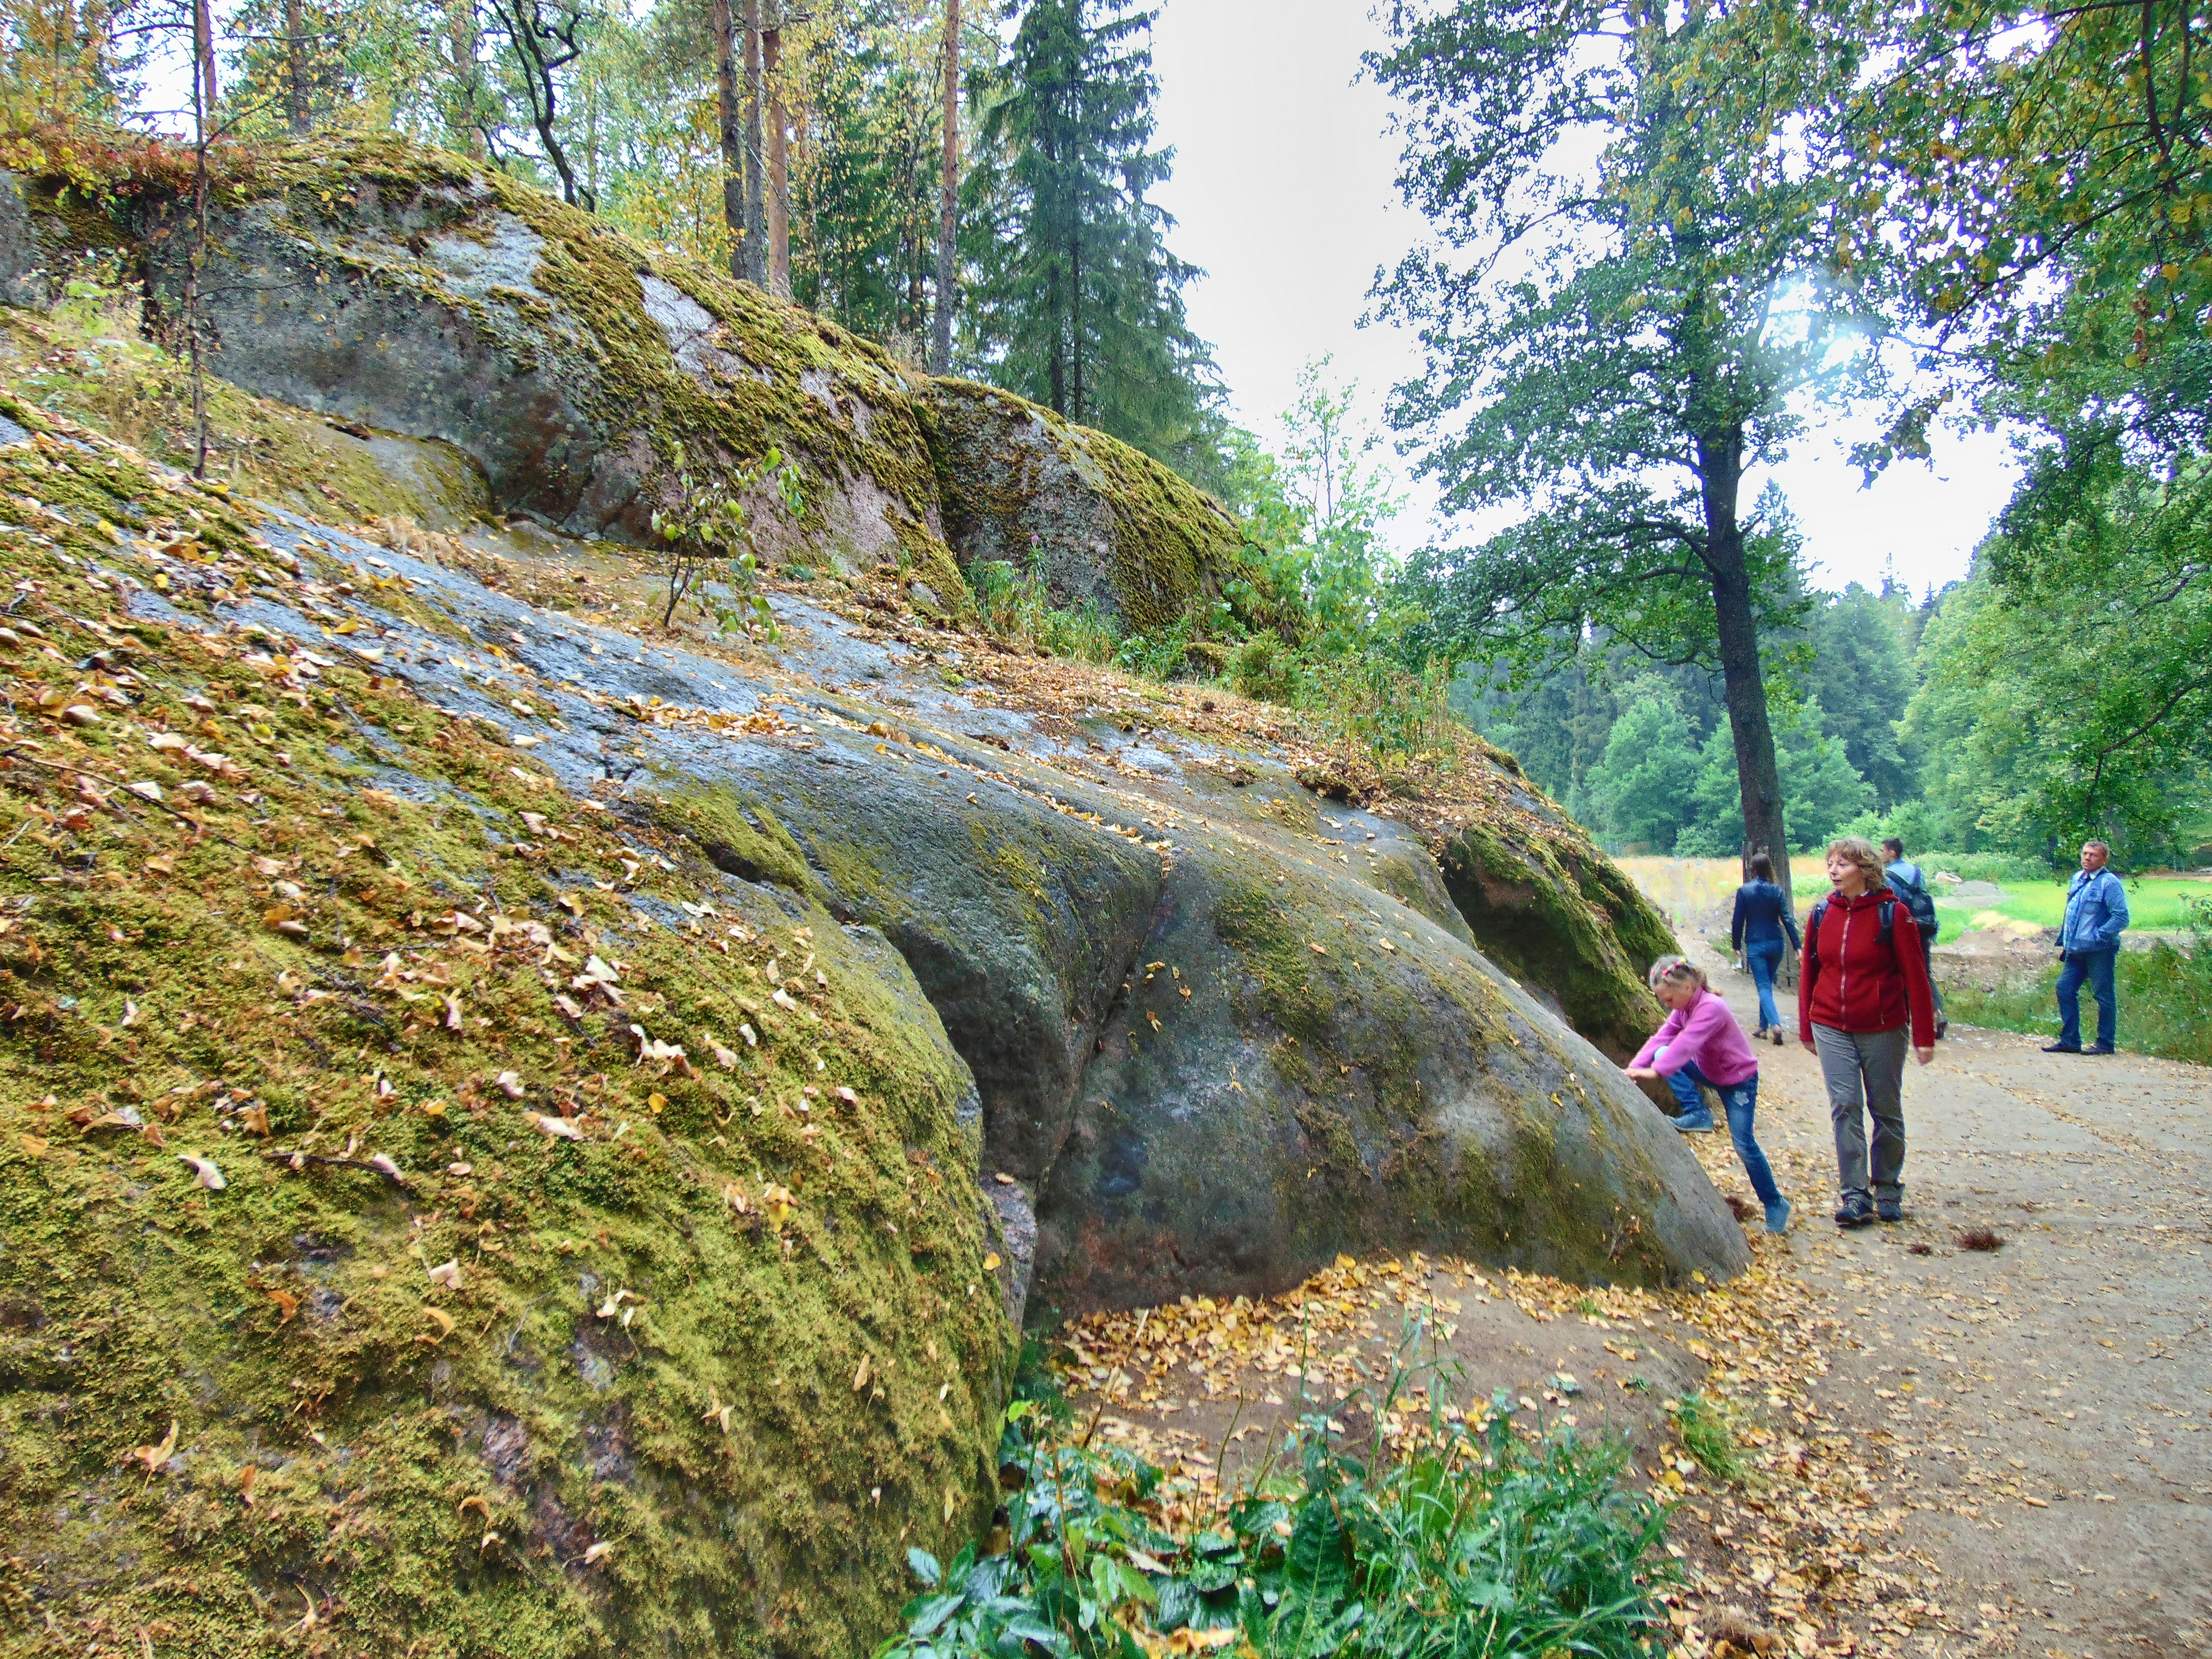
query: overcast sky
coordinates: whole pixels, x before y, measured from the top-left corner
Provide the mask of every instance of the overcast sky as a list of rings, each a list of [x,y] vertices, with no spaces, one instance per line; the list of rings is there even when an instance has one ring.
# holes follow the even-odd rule
[[[1157,197],[1180,221],[1170,246],[1209,273],[1188,292],[1194,325],[1212,343],[1243,423],[1273,436],[1274,416],[1290,403],[1298,368],[1310,359],[1333,353],[1338,374],[1358,379],[1374,412],[1387,386],[1419,370],[1419,352],[1411,338],[1383,326],[1358,327],[1375,273],[1420,239],[1422,222],[1398,198],[1389,99],[1374,85],[1356,82],[1360,52],[1379,38],[1363,0],[1164,0],[1154,40],[1163,141],[1177,149],[1175,176]],[[1810,437],[1778,475],[1802,526],[1818,583],[1836,589],[1854,580],[1875,585],[1887,565],[1916,592],[1964,574],[1972,549],[2009,494],[2016,469],[1999,437],[1938,438],[1935,465],[1899,466],[1867,490],[1842,456],[1851,433]],[[1413,546],[1431,535],[1425,501],[1418,501],[1395,539]]]

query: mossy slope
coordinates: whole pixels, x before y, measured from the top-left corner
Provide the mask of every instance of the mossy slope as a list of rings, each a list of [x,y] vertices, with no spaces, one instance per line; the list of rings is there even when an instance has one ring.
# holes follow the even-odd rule
[[[1240,525],[1212,499],[1129,446],[992,387],[954,379],[929,382],[921,408],[939,471],[945,529],[965,562],[1001,560],[1024,572],[1040,566],[1055,603],[1073,610],[1088,604],[1134,631],[1157,629],[1222,599],[1231,581],[1249,577]]]
[[[898,960],[797,893],[726,875],[681,840],[594,811],[334,640],[323,662],[215,619],[305,589],[257,540],[253,514],[80,434],[0,447],[0,487],[32,525],[0,530],[0,568],[23,595],[0,642],[12,714],[0,792],[0,1518],[10,1559],[0,1622],[9,1652],[61,1654],[147,1636],[163,1656],[296,1651],[524,1656],[629,1653],[850,1655],[871,1645],[903,1593],[901,1543],[946,1548],[988,1514],[1008,1334],[982,1260],[992,1237],[975,1179],[972,1084]],[[120,604],[133,542],[163,544],[166,599]],[[797,994],[763,1007],[752,974],[780,957]],[[349,591],[308,561],[319,604]],[[0,415],[35,429],[37,411],[4,401]]]

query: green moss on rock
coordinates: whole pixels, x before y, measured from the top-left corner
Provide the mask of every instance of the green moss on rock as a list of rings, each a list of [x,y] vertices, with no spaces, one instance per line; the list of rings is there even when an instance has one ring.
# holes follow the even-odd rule
[[[1224,597],[1232,583],[1253,579],[1240,526],[1221,507],[1165,467],[1132,447],[993,387],[955,379],[927,382],[920,406],[935,461],[946,533],[964,563],[1004,560],[1023,571],[1041,565],[1055,602],[1073,609],[1088,601],[1133,631],[1157,629]]]
[[[1644,971],[1653,958],[1678,948],[1663,922],[1625,874],[1565,819],[1540,819],[1532,813],[1514,820],[1510,828],[1480,818],[1459,828],[1437,851],[1446,887],[1483,953],[1525,984],[1553,998],[1575,1030],[1616,1060],[1626,1059],[1659,1022],[1662,1013],[1644,984]]]
[[[9,1650],[60,1652],[89,1629],[155,1631],[158,1652],[212,1658],[298,1650],[450,1656],[854,1654],[884,1635],[905,1591],[902,1547],[954,1547],[988,1516],[1009,1333],[981,1262],[993,1239],[976,1178],[971,1082],[909,978],[804,895],[718,871],[685,836],[617,824],[527,781],[505,747],[368,673],[341,665],[289,687],[249,636],[120,616],[88,571],[147,503],[191,513],[242,585],[254,547],[250,514],[97,444],[41,438],[0,452],[0,491],[65,505],[50,532],[68,564],[21,531],[0,532],[0,568],[56,652],[10,651],[11,758],[0,779],[0,1528],[9,1540]],[[147,740],[164,726],[232,756],[214,799],[166,813],[119,787],[137,779],[177,805],[207,769]],[[616,869],[641,844],[637,897],[678,918],[677,900],[712,906],[716,933],[675,931],[574,871]],[[786,975],[797,1009],[771,1005],[760,974],[771,955],[813,956],[827,985]],[[772,881],[790,842],[756,814],[745,821]],[[331,747],[368,730],[386,765],[374,775]],[[101,712],[82,725],[51,712],[88,696]]]

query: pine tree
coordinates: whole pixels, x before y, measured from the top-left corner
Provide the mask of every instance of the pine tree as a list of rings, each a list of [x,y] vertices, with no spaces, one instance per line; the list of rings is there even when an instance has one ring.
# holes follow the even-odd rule
[[[1170,173],[1171,151],[1153,149],[1155,82],[1147,38],[1154,13],[1130,9],[1128,0],[1032,0],[1017,30],[997,100],[981,124],[979,165],[970,182],[972,258],[979,273],[968,319],[975,352],[997,382],[1169,459],[1203,443],[1214,392],[1208,348],[1189,331],[1181,290],[1200,273],[1164,245],[1172,218],[1146,197]]]

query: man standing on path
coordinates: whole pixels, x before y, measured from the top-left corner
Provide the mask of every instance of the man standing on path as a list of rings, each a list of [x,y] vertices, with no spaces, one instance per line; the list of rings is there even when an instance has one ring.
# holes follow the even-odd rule
[[[2110,851],[2103,842],[2085,842],[2080,854],[2081,867],[2069,882],[2058,944],[2063,965],[2056,988],[2062,1026],[2057,1042],[2044,1048],[2045,1053],[2109,1054],[2114,1051],[2117,1032],[2115,967],[2121,933],[2130,926],[2130,917],[2122,881],[2106,867]],[[2081,1040],[2079,993],[2085,981],[2089,984],[2098,1011],[2098,1041],[2085,1051]]]

